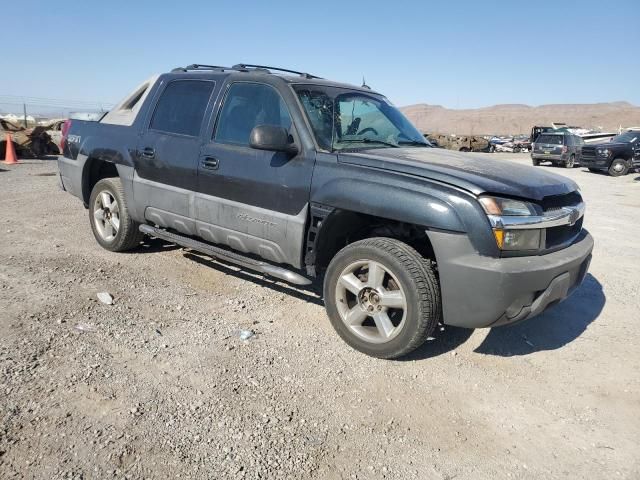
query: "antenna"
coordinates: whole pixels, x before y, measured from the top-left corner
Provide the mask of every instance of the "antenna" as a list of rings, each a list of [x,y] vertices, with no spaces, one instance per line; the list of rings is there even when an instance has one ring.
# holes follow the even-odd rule
[[[364,75],[363,75],[362,79],[362,83],[361,87],[364,88],[369,89],[370,91],[371,87],[366,84],[366,81]]]

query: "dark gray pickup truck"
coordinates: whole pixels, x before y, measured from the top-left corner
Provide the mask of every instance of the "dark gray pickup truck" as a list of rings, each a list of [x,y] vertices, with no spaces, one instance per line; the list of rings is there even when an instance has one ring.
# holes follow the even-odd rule
[[[370,355],[385,358],[401,357],[421,345],[440,323],[471,328],[511,324],[534,316],[568,296],[585,278],[594,244],[591,236],[582,227],[585,206],[575,182],[531,167],[432,148],[410,122],[383,96],[365,87],[348,86],[290,70],[244,64],[231,67],[192,65],[150,78],[97,122],[71,120],[64,128],[64,155],[58,159],[62,188],[80,198],[89,212],[89,220],[98,244],[111,251],[134,249],[148,234],[297,285],[310,284],[314,277],[324,278],[323,295],[328,315],[336,331],[351,346]]]

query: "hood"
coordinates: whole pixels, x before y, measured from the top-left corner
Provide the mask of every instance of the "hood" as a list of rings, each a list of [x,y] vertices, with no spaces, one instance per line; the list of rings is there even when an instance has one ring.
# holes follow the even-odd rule
[[[590,147],[599,148],[624,147],[623,148],[628,146],[632,144],[631,143],[621,142],[603,142],[605,143],[601,143],[593,144],[593,143],[583,146],[583,148],[586,146]]]
[[[363,150],[356,152],[344,152],[339,154],[339,162],[403,173],[439,181],[467,190],[477,195],[488,193],[541,201],[546,196],[567,194],[578,189],[577,185],[572,180],[537,167],[520,165],[506,160],[495,160],[476,155],[433,148],[386,148]]]

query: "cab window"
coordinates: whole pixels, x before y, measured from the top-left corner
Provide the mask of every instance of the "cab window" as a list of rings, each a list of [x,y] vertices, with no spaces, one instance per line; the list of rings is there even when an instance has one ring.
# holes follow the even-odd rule
[[[271,86],[263,84],[240,82],[231,85],[228,90],[218,120],[214,136],[215,142],[242,145],[248,145],[250,134],[253,128],[259,125],[269,125],[282,127],[289,130],[292,123],[290,115],[285,103],[279,93]]]
[[[211,81],[189,80],[180,80],[169,83],[163,92],[158,102],[150,125],[150,129],[163,132],[185,135],[194,137],[199,135],[205,111],[215,84]]]

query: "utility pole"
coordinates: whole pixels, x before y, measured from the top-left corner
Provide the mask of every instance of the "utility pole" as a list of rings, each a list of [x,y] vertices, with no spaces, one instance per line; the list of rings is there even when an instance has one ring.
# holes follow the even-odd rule
[[[27,128],[28,128],[27,121],[27,116],[26,103],[23,103],[23,119],[24,127]]]

